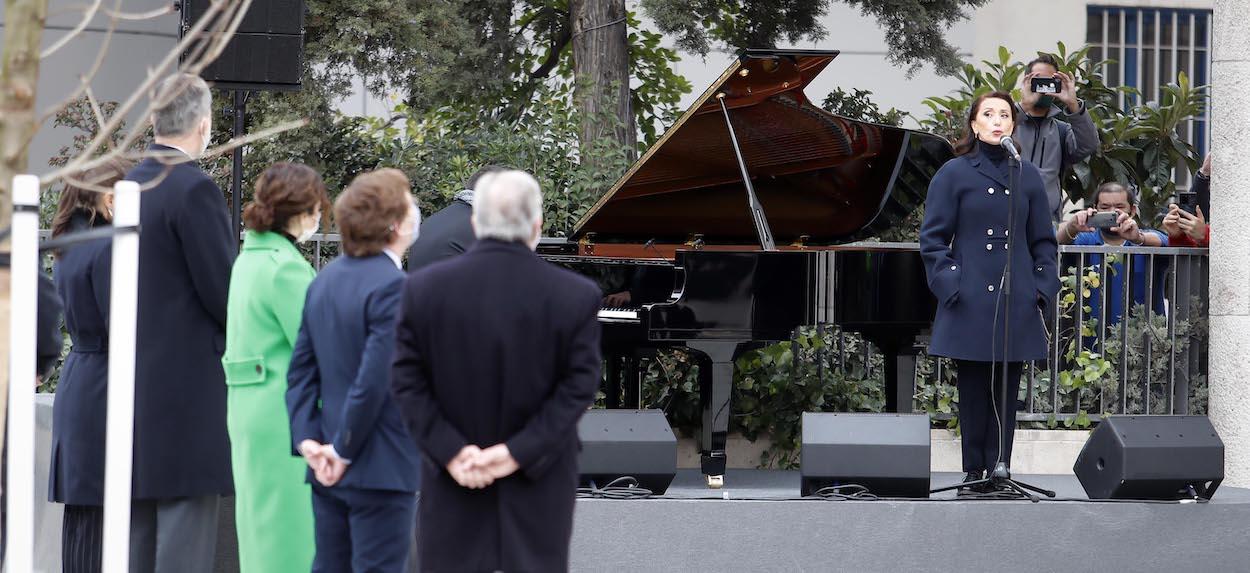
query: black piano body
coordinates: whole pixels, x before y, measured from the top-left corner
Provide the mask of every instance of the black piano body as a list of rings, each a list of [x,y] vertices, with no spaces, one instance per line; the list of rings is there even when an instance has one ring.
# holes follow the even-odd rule
[[[929,134],[855,121],[830,114],[810,103],[801,89],[838,55],[832,51],[746,51],[577,223],[568,240],[545,240],[538,249],[543,257],[595,279],[604,291],[605,307],[600,313],[609,384],[618,384],[626,372],[625,403],[638,405],[638,359],[657,348],[681,346],[691,350],[700,362],[701,465],[711,487],[723,483],[734,358],[760,343],[789,339],[795,327],[828,322],[862,334],[886,354],[887,409],[908,412],[912,403],[916,340],[931,324],[935,308],[916,245],[861,242],[901,222],[923,203],[929,179],[953,154],[946,140]],[[619,393],[608,392],[608,407],[620,406]]]

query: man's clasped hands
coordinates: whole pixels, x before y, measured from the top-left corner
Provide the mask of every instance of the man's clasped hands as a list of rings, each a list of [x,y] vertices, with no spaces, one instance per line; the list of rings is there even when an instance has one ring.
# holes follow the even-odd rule
[[[519,463],[513,458],[505,443],[501,443],[484,449],[474,445],[467,445],[448,463],[447,470],[459,485],[471,489],[481,489],[490,485],[495,481],[506,477],[519,470]],[[331,487],[340,481],[351,463],[338,456],[331,444],[321,444],[308,438],[299,445],[299,451],[313,472],[316,480],[325,487]]]

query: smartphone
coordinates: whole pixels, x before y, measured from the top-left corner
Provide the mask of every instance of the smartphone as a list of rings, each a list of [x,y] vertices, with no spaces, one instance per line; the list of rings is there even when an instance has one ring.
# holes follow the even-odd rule
[[[1098,212],[1087,218],[1086,225],[1093,228],[1101,230],[1109,230],[1117,225],[1118,217],[1118,213],[1113,211],[1108,212]]]
[[[1179,193],[1178,200],[1178,207],[1183,210],[1191,214],[1196,214],[1196,208],[1198,201],[1196,192],[1190,191],[1183,191]]]
[[[1031,90],[1036,93],[1045,94],[1055,94],[1061,92],[1061,80],[1057,77],[1033,77],[1031,80]]]

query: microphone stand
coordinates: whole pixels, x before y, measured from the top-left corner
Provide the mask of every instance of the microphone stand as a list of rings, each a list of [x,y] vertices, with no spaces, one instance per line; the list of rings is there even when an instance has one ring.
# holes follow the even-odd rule
[[[991,385],[995,377],[993,372],[1001,365],[1001,390],[998,391],[999,397],[995,406],[1000,423],[999,430],[999,454],[994,467],[985,478],[931,490],[932,493],[987,484],[993,485],[996,491],[1010,492],[1034,502],[1040,502],[1039,498],[1029,492],[1035,492],[1051,498],[1056,496],[1055,492],[1013,479],[1003,456],[1005,438],[1000,425],[1006,423],[1007,416],[1014,416],[1015,412],[1008,402],[1007,389],[1008,385],[1007,374],[1009,362],[1007,357],[1009,353],[1013,255],[1016,236],[1011,234],[1015,229],[1015,199],[1019,192],[1019,180],[1022,167],[1020,159],[1015,154],[1009,154],[1008,222],[1006,237],[1006,253],[1007,259],[1002,276],[1004,282],[1002,289],[1004,314],[1003,323],[1003,351],[1002,360],[998,362],[991,358]],[[1009,193],[1011,189],[1017,190],[1016,194]],[[996,391],[991,386],[991,392]]]

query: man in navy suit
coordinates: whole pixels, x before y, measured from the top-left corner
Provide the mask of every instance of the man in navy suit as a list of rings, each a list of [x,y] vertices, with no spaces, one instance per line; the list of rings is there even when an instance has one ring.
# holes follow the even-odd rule
[[[472,221],[478,240],[465,254],[439,262],[411,274],[403,294],[403,312],[397,330],[392,385],[413,437],[431,462],[422,465],[422,494],[418,538],[423,571],[567,571],[577,475],[577,421],[591,404],[600,381],[600,290],[592,281],[543,261],[533,252],[541,232],[542,198],[537,181],[522,171],[506,171],[477,187]]]
[[[412,539],[418,483],[419,453],[392,398],[388,379],[394,351],[394,331],[405,274],[399,261],[416,235],[419,216],[411,198],[407,178],[397,169],[385,169],[357,176],[334,204],[345,254],[326,266],[310,284],[288,374],[287,402],[294,451],[307,459],[313,491],[316,549],[312,571],[357,571],[398,572],[404,569]]]
[[[207,84],[197,77],[180,73],[165,80],[157,90],[152,120],[155,138],[147,157],[125,176],[149,188],[142,195],[139,262],[134,445],[130,565],[133,571],[211,572],[215,550],[219,497],[233,493],[230,450],[226,426],[226,386],[221,366],[229,280],[239,237],[232,237],[222,191],[194,162],[207,148],[211,132],[211,96]]]

